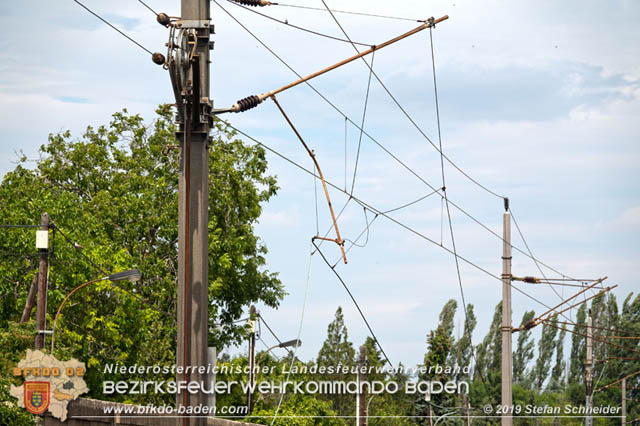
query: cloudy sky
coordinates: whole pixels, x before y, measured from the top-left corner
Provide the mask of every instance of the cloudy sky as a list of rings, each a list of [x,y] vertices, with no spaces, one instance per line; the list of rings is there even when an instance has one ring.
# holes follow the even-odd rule
[[[639,3],[632,1],[407,1],[327,1],[332,8],[421,19],[449,15],[433,32],[444,153],[460,168],[492,191],[510,198],[513,212],[535,256],[564,274],[585,279],[608,275],[619,300],[639,289],[640,225],[640,92]],[[125,107],[152,120],[155,105],[173,101],[168,74],[145,53],[70,0],[45,3],[29,0],[5,4],[0,21],[0,94],[0,176],[12,169],[19,149],[33,159],[48,133],[69,129],[78,136],[86,125],[107,123],[111,113]],[[461,300],[454,259],[448,252],[380,216],[354,248],[348,254],[349,263],[335,266],[360,304],[393,364],[416,365],[424,354],[426,333],[435,326],[441,306],[449,299]],[[277,175],[281,191],[265,208],[256,230],[269,247],[269,270],[278,271],[289,293],[278,310],[259,307],[263,315],[282,339],[296,338],[307,282],[311,236],[328,231],[331,219],[319,185],[317,225],[313,178],[270,154],[270,172]],[[212,97],[217,107],[228,106],[243,97],[276,89],[296,77],[213,2],[212,15],[216,30],[212,69]],[[345,119],[304,84],[280,95],[278,99],[313,149],[328,180],[342,188],[351,186],[360,131],[351,124],[345,129]],[[373,69],[426,135],[437,144],[437,129],[428,30],[376,53]],[[431,185],[441,188],[440,156],[373,79],[365,123],[366,131]],[[301,74],[308,74],[353,54],[352,45],[304,33],[219,0],[224,7]],[[312,258],[301,357],[315,358],[337,306],[343,306],[351,340],[362,344],[368,331],[338,279],[316,253]],[[429,194],[430,189],[366,137],[362,138],[354,195],[381,210],[389,210]],[[226,117],[237,127],[310,169],[312,162],[270,101],[248,112]],[[100,1],[86,0],[86,4],[152,51],[163,51],[168,34],[149,10],[135,0]],[[312,81],[314,86],[355,122],[360,124],[369,71],[360,60]],[[501,274],[501,241],[452,207],[451,212],[458,253],[495,275]],[[501,233],[502,202],[444,163],[448,197],[495,232]],[[501,296],[501,282],[463,262],[460,270],[466,301],[474,304],[479,321],[475,342],[487,332],[493,309]],[[446,247],[452,247],[439,196],[433,196],[389,215]],[[418,25],[414,22],[336,14],[353,41],[376,45]],[[340,30],[327,12],[275,6],[259,10],[279,19],[341,38]],[[351,200],[338,223],[344,238],[354,240],[375,216]],[[526,309],[547,310],[521,294],[513,293],[513,318],[517,324]],[[516,251],[513,261],[515,275],[540,275],[531,260]],[[560,298],[549,289],[515,284],[549,306]],[[178,1],[148,0],[152,9],[178,15]],[[332,262],[339,260],[339,248],[327,242],[321,248]],[[341,210],[348,197],[331,189],[332,204]],[[321,0],[290,0],[294,4],[323,8]],[[513,244],[525,249],[514,228]],[[262,336],[268,345],[275,340],[265,332]],[[559,288],[561,296],[572,292]]]

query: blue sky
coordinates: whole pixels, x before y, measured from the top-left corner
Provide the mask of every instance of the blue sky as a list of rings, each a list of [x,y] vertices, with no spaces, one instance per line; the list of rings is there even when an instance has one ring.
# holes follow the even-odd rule
[[[497,193],[509,196],[514,213],[536,257],[568,275],[586,277],[609,276],[619,300],[639,289],[640,225],[640,123],[640,29],[637,25],[640,5],[633,1],[521,1],[383,1],[327,2],[335,8],[417,18],[451,16],[433,31],[444,151],[461,168]],[[0,114],[0,176],[12,168],[18,149],[33,158],[49,133],[69,129],[78,136],[86,125],[107,123],[110,114],[124,107],[151,119],[156,104],[173,101],[168,74],[151,62],[148,55],[69,0],[46,4],[32,0],[6,5],[1,16]],[[354,293],[391,360],[413,366],[423,359],[426,332],[435,326],[440,308],[449,299],[461,300],[452,256],[381,217],[370,228],[368,245],[349,251],[349,264],[336,267]],[[289,294],[279,310],[259,309],[283,340],[296,337],[309,265],[309,241],[316,231],[313,179],[270,154],[270,171],[278,176],[281,191],[265,208],[256,230],[269,247],[269,270],[279,272]],[[213,3],[212,14],[216,29],[212,68],[212,96],[217,107],[229,106],[239,98],[275,89],[296,78]],[[428,31],[376,53],[374,69],[433,142],[437,137]],[[279,95],[281,103],[316,154],[326,177],[338,185],[345,186],[344,119],[304,85]],[[405,118],[374,79],[364,128],[435,187],[441,187],[439,155]],[[223,6],[252,30],[301,74],[307,74],[353,54],[352,46],[299,32],[223,2]],[[309,298],[302,331],[302,358],[315,358],[338,304],[343,307],[351,339],[360,345],[368,332],[341,285],[316,254],[312,260]],[[431,191],[364,137],[354,195],[383,210],[415,200]],[[226,117],[236,126],[306,166],[313,165],[270,101],[252,111]],[[137,1],[85,2],[152,51],[163,51],[168,32],[155,22],[155,17]],[[356,122],[360,122],[369,70],[359,60],[313,81],[314,85]],[[449,197],[496,232],[501,232],[502,201],[478,188],[449,165],[444,165]],[[454,209],[452,215],[458,253],[499,276],[501,242]],[[461,269],[466,301],[474,304],[479,321],[475,342],[487,332],[493,308],[502,295],[499,282],[463,263]],[[353,40],[376,44],[414,27],[415,23],[345,15],[336,15]],[[441,205],[438,197],[431,197],[392,216],[440,243]],[[260,12],[339,37],[341,33],[327,13],[272,6]],[[343,237],[354,239],[366,225],[362,208],[351,201],[339,221]],[[347,126],[347,186],[351,184],[359,133],[355,127]],[[513,315],[516,324],[526,309],[545,309],[514,292]],[[516,253],[513,262],[515,275],[537,274],[534,263]],[[560,301],[550,289],[520,286],[548,305]],[[180,9],[177,1],[149,0],[154,9],[176,15]],[[331,225],[325,201],[319,192],[319,228],[324,231]],[[340,255],[336,247],[326,243],[322,249],[335,261]],[[333,205],[342,208],[346,197],[332,189]],[[321,7],[323,2],[309,0],[295,3]],[[523,247],[514,228],[513,242]],[[21,27],[28,18],[30,31]],[[444,245],[451,245],[445,231]],[[274,341],[264,332],[268,345]]]

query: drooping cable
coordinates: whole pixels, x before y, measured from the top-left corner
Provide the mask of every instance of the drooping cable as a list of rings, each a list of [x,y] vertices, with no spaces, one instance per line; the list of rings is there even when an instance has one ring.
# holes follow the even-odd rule
[[[459,286],[460,294],[464,312],[465,324],[465,331],[468,335],[471,348],[471,352],[475,365],[486,391],[486,383],[482,371],[476,367],[479,366],[476,354],[476,348],[473,344],[472,337],[472,332],[469,328],[469,322],[467,306],[461,274],[457,251],[448,198],[445,178],[444,161],[444,153],[442,145],[442,139],[440,119],[436,73],[435,58],[433,43],[432,28],[429,28],[430,41],[432,65],[434,92],[435,106],[436,110],[437,128],[441,167],[442,193],[446,210],[453,252],[455,261],[456,273]],[[442,238],[442,227],[441,229],[441,240]]]
[[[363,58],[362,59],[378,82],[388,95],[393,102],[413,126],[425,139],[441,156],[465,177],[487,192],[499,198],[503,199],[504,197],[491,190],[476,180],[463,170],[447,156],[442,151],[428,136],[422,129],[408,112],[391,92],[381,79]],[[335,16],[332,10],[328,6],[325,0],[321,0],[325,7],[332,17],[347,39],[351,40],[341,24]],[[356,52],[359,52],[354,42],[351,43]],[[433,25],[430,25],[428,30],[432,31]],[[427,22],[432,21],[431,17]]]
[[[440,248],[449,254],[454,255],[453,251],[450,249],[400,221],[386,214],[381,210],[361,200],[355,196],[352,196],[331,181],[326,180],[327,185],[348,196],[362,206],[366,207],[372,212],[378,214],[420,238]],[[314,172],[308,169],[243,131],[227,122],[228,126],[255,143],[261,146],[270,152],[301,170],[313,176]],[[502,282],[502,278],[494,274],[461,255],[457,253],[457,257],[462,261],[496,280]],[[535,297],[522,290],[515,285],[511,284],[512,289],[518,292],[533,301],[548,309],[549,306]]]
[[[395,369],[393,365],[386,354],[379,341],[377,337],[373,331],[367,319],[355,298],[347,285],[338,272],[331,265],[328,260],[318,246],[316,245],[314,240],[312,240],[313,245],[315,246],[316,250],[321,256],[324,261],[338,279],[347,292],[358,311],[369,331],[376,344],[380,350],[386,361],[388,363],[392,370]]]
[[[369,139],[406,170],[420,181],[433,190],[437,189],[427,181],[398,157],[394,154],[384,145],[365,130],[360,128],[357,124],[321,92],[317,88],[307,81],[304,83],[330,106],[357,129],[362,131]],[[244,30],[260,44],[273,56],[294,74],[299,78],[303,77],[271,48],[240,21],[218,3],[212,0]],[[449,198],[449,203],[452,206],[495,237],[504,242],[503,237],[487,226]],[[559,275],[563,276],[567,276],[539,259],[536,259],[539,264]],[[530,257],[530,254],[516,246],[512,245],[512,248],[525,256]],[[497,194],[493,194],[502,198]]]

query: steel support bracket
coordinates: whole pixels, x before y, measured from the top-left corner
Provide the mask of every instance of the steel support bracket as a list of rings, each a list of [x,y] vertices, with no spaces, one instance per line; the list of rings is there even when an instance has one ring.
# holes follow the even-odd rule
[[[197,29],[212,29],[213,27],[210,20],[180,20],[176,22],[176,27],[184,29],[190,28]]]

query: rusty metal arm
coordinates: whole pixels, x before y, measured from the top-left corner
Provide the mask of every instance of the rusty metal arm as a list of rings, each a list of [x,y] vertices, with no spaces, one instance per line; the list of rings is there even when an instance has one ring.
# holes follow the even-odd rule
[[[242,112],[255,107],[261,103],[266,99],[335,69],[358,59],[413,35],[428,28],[433,28],[437,24],[448,19],[448,14],[437,19],[431,18],[427,20],[421,25],[409,31],[384,42],[379,45],[375,45],[368,49],[362,52],[341,61],[288,84],[278,89],[258,95],[249,96],[238,101],[230,108],[216,109],[212,110],[212,114],[220,114],[228,112]]]
[[[317,160],[314,151],[309,148],[289,118],[286,114],[274,95],[271,95],[271,98],[274,102],[293,131],[313,161],[322,183],[329,208],[336,233],[337,239],[332,239],[316,236],[313,239],[320,239],[332,241],[339,245],[345,265],[347,263],[346,254],[344,250],[344,242],[341,237],[338,227],[337,222],[330,198],[327,186],[324,177]]]

